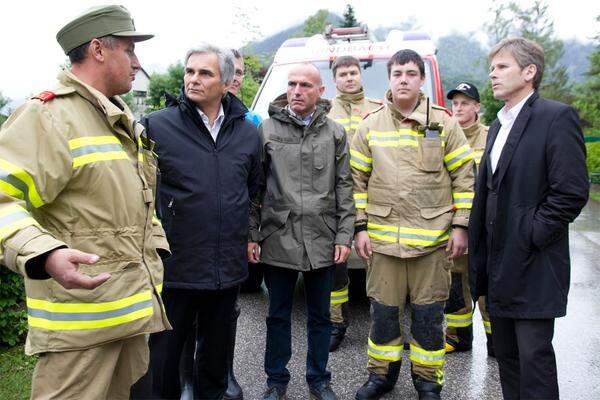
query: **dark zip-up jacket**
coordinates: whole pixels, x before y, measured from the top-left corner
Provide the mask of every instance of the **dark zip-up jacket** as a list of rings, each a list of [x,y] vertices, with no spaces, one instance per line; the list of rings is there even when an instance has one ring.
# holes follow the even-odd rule
[[[149,135],[156,143],[160,176],[158,188],[157,210],[171,247],[172,256],[165,261],[164,285],[168,288],[203,289],[213,290],[231,287],[241,283],[247,278],[247,245],[249,218],[249,200],[257,194],[260,171],[260,142],[256,127],[244,117],[247,110],[240,100],[228,93],[223,99],[224,119],[215,143],[203,122],[194,103],[187,98],[183,93],[178,99],[167,95],[167,108],[150,114],[143,122]]]

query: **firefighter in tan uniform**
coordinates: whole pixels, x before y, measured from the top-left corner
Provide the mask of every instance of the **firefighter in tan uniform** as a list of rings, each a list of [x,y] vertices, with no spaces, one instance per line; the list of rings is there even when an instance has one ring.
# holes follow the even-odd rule
[[[332,66],[333,80],[336,86],[337,95],[332,101],[332,106],[328,117],[341,124],[345,129],[349,144],[358,125],[366,115],[383,105],[381,101],[367,98],[362,87],[360,65],[359,60],[351,56],[340,56],[334,60]],[[331,334],[330,351],[335,351],[343,341],[346,331],[349,325],[347,305],[349,298],[349,287],[348,264],[354,264],[364,267],[366,263],[353,252],[347,263],[336,265],[333,289],[331,293],[331,301],[330,312],[333,329]]]
[[[92,9],[71,22],[58,33],[57,40],[70,59],[73,68],[59,73],[57,88],[36,96],[17,109],[3,126],[0,135],[0,263],[24,276],[29,329],[25,352],[40,355],[33,376],[31,398],[39,399],[127,399],[133,383],[146,372],[148,361],[147,334],[170,328],[160,298],[163,270],[159,251],[168,254],[169,248],[159,221],[154,215],[154,190],[156,178],[156,160],[152,152],[152,144],[144,135],[142,126],[136,123],[127,106],[118,96],[129,91],[139,64],[134,52],[134,43],[153,37],[136,32],[130,14],[121,6],[105,6]]]
[[[446,353],[457,351],[467,351],[472,348],[473,332],[472,324],[473,306],[469,287],[468,268],[468,257],[466,254],[453,261],[452,280],[450,295],[445,310],[447,326],[446,333]],[[452,110],[474,152],[474,159],[477,170],[485,147],[488,128],[481,123],[478,116],[480,108],[480,97],[476,86],[468,82],[460,82],[456,88],[448,92],[447,98],[452,101]],[[478,302],[486,334],[488,355],[494,357],[494,352],[491,335],[491,326],[489,316],[485,307],[485,297],[481,296]]]
[[[420,90],[425,81],[424,62],[413,50],[400,50],[388,62],[390,89],[386,94],[384,106],[370,115],[360,124],[351,144],[351,163],[354,182],[354,195],[357,212],[355,247],[359,256],[370,261],[367,273],[367,293],[371,302],[371,327],[368,342],[368,363],[369,379],[356,393],[357,400],[375,399],[392,390],[397,380],[404,347],[400,321],[407,299],[411,309],[411,329],[410,356],[412,379],[420,399],[439,399],[443,383],[444,345],[444,305],[449,293],[451,260],[464,254],[467,244],[467,226],[473,194],[473,153],[456,121],[442,107],[434,106]]]

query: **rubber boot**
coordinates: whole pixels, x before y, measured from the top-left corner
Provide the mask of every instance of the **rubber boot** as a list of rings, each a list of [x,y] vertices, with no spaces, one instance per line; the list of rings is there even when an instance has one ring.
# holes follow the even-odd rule
[[[230,344],[231,342],[231,350],[232,348],[230,359],[228,360],[229,368],[228,379],[228,383],[227,388],[224,394],[223,400],[243,400],[243,391],[241,387],[237,381],[234,374],[233,362],[235,350],[235,345],[237,329],[237,320],[240,313],[240,309],[238,304],[236,304],[235,313],[236,313],[235,317],[234,326],[231,333]]]
[[[456,332],[457,340],[455,340],[450,337],[446,336],[445,349],[446,353],[471,351],[472,347],[473,335],[473,329],[471,324],[467,327],[455,328]]]
[[[424,379],[417,375],[412,374],[413,384],[419,395],[419,400],[441,400],[441,395],[442,385]]]
[[[392,391],[398,379],[401,365],[401,361],[389,363],[388,374],[382,375],[371,373],[367,381],[357,392],[355,398],[357,400],[375,400],[380,398],[385,394]]]
[[[334,323],[330,338],[329,352],[333,352],[337,350],[343,341],[346,331],[346,326],[339,324]]]

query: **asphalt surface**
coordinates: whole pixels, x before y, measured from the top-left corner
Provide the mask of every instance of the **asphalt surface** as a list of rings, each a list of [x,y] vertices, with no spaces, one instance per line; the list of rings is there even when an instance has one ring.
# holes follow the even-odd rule
[[[571,285],[567,317],[557,320],[554,341],[557,360],[561,398],[569,400],[588,399],[600,399],[600,204],[591,202],[584,210],[582,214],[571,227],[571,248],[572,266]],[[470,399],[475,400],[502,399],[496,360],[488,357],[485,348],[485,336],[479,312],[474,315],[474,347],[472,352],[448,355],[445,367],[445,384],[442,394],[445,399]],[[268,299],[265,289],[258,293],[241,294],[240,300],[242,311],[239,321],[234,367],[237,379],[243,388],[246,400],[260,399],[265,386],[265,377],[263,366],[266,327],[265,322]],[[351,324],[341,348],[330,356],[329,368],[332,373],[332,387],[341,399],[354,399],[355,391],[367,380],[366,363],[366,345],[369,326],[369,308],[367,300],[360,296],[354,296],[350,303],[351,315]],[[302,284],[297,287],[292,329],[293,357],[288,367],[292,375],[288,391],[288,399],[308,399],[308,391],[305,381],[306,331],[306,314]],[[384,399],[416,399],[417,395],[412,385],[407,351],[404,360],[399,380],[394,391],[387,395]]]

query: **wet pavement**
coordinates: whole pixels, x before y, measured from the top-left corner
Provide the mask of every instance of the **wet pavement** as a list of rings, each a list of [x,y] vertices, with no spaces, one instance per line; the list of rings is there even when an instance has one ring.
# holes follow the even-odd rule
[[[561,398],[569,400],[590,399],[600,399],[600,203],[590,203],[571,227],[571,250],[572,264],[571,285],[567,317],[557,320],[554,340],[558,369]],[[472,352],[448,355],[445,370],[445,385],[442,394],[445,399],[485,400],[502,398],[495,359],[487,357],[484,332],[479,312],[474,315],[474,344]],[[265,386],[265,375],[263,369],[267,299],[266,291],[258,293],[242,294],[240,298],[242,313],[239,320],[235,364],[236,375],[244,391],[246,400],[260,399]],[[341,399],[354,399],[355,391],[367,380],[366,365],[366,346],[369,324],[369,307],[366,299],[356,295],[350,304],[352,318],[346,339],[338,351],[331,354],[329,366],[332,373],[332,386]],[[299,284],[293,316],[293,356],[289,366],[292,376],[288,391],[289,400],[308,399],[308,390],[304,379],[306,347],[306,315],[302,290]],[[383,399],[417,399],[412,385],[406,351],[399,380],[394,391]]]

